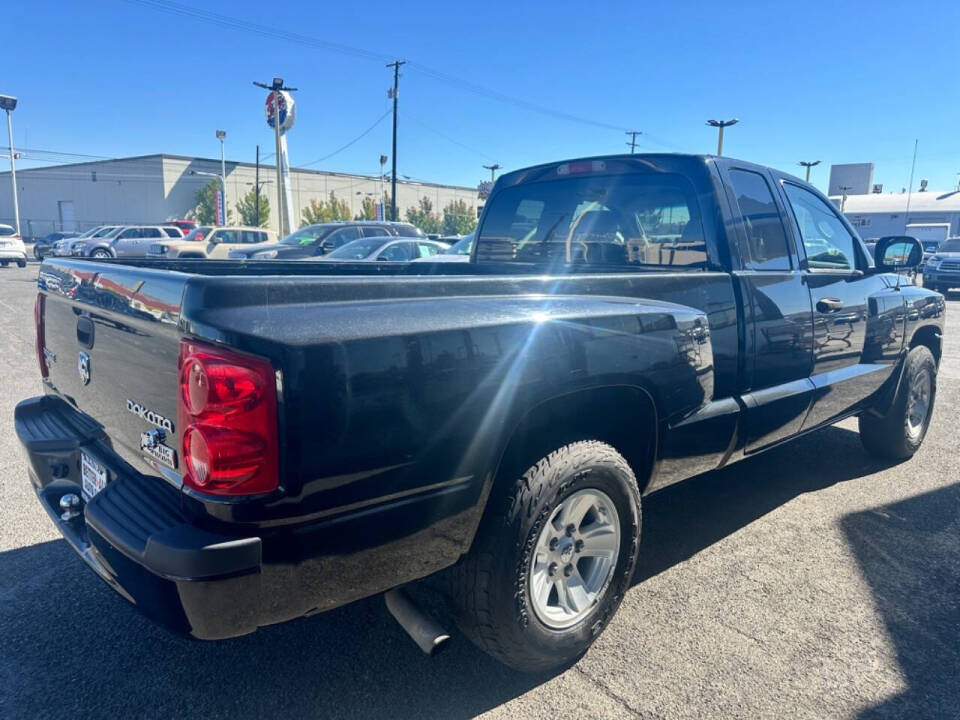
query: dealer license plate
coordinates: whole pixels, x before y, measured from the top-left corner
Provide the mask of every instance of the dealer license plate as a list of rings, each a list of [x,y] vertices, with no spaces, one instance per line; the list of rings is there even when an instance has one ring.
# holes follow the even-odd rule
[[[106,469],[85,453],[81,452],[81,465],[82,495],[87,501],[106,487],[107,481],[107,476]]]

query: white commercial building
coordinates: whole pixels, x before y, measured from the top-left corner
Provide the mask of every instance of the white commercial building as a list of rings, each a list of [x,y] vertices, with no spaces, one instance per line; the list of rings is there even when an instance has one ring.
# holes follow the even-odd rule
[[[83,230],[100,224],[153,223],[184,217],[197,204],[196,192],[213,178],[193,173],[220,174],[220,160],[162,154],[18,170],[17,176],[23,237],[39,237],[56,230]],[[379,202],[382,180],[378,177],[293,168],[290,172],[295,226],[300,227],[303,209],[313,201],[327,201],[332,191],[338,200],[347,202],[352,215],[360,214],[364,197]],[[399,219],[423,197],[429,198],[438,214],[453,200],[462,200],[475,212],[479,202],[477,189],[403,180],[397,182],[397,206]],[[256,167],[253,163],[226,162],[226,198],[229,211],[236,217],[237,202],[253,188],[256,180]],[[270,205],[269,226],[276,230],[278,226],[276,174],[274,166],[260,165],[259,180]],[[0,173],[0,223],[12,223],[13,213],[9,172]],[[388,178],[383,185],[389,194]]]
[[[832,197],[864,239],[905,234],[906,224],[931,223],[950,223],[950,236],[960,236],[960,191],[926,191],[921,192],[888,194],[874,193]]]

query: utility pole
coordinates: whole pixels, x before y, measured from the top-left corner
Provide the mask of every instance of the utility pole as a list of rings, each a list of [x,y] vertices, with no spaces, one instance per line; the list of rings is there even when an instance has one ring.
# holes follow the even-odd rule
[[[260,195],[259,172],[259,144],[256,145],[255,178],[255,223],[257,227],[260,227]]]
[[[391,203],[391,220],[395,221],[397,218],[396,208],[397,200],[396,188],[397,174],[397,129],[398,107],[398,90],[399,68],[407,62],[398,60],[385,66],[394,68],[394,82],[392,92],[388,92],[388,97],[392,98],[393,102],[392,157]]]
[[[822,161],[818,160],[810,162],[806,161],[800,161],[799,165],[806,168],[806,174],[805,181],[809,184],[811,168],[819,164]]]
[[[906,227],[909,223],[909,217],[912,189],[912,185],[914,177],[918,145],[918,139],[915,139],[915,144],[911,169],[905,215],[905,219],[904,232],[906,232]]]
[[[627,144],[630,148],[631,155],[635,153],[636,141],[636,137],[643,133],[640,131],[626,131],[626,135],[631,136],[631,140]]]
[[[501,165],[498,163],[491,165],[483,165],[484,169],[489,169],[491,173],[491,183],[495,182],[495,171],[501,168]]]
[[[724,128],[734,125],[738,123],[738,119],[736,118],[726,121],[708,120],[707,125],[718,128],[718,143],[717,156],[722,156],[724,131]]]
[[[17,107],[17,98],[12,96],[0,95],[0,109],[3,109],[6,113],[8,129],[9,155],[13,196],[13,203],[16,233],[22,238],[20,222],[17,185],[16,178],[15,162],[16,156],[14,149],[12,127],[11,112]]]
[[[841,196],[841,204],[840,208],[842,213],[844,212],[846,198],[847,200],[848,192],[852,189],[852,186],[840,186]]]

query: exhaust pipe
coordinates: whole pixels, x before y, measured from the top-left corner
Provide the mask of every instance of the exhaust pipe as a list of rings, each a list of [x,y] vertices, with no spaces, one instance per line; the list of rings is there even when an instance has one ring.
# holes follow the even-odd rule
[[[451,636],[431,618],[422,612],[415,604],[403,588],[396,588],[385,593],[385,602],[390,613],[425,654],[429,656],[433,656],[445,648]]]

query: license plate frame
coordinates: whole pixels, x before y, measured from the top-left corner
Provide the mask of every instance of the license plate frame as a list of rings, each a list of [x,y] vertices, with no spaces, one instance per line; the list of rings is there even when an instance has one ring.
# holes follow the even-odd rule
[[[85,452],[81,451],[81,494],[86,501],[91,499],[106,487],[108,480],[107,472],[106,468]]]

